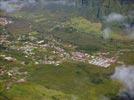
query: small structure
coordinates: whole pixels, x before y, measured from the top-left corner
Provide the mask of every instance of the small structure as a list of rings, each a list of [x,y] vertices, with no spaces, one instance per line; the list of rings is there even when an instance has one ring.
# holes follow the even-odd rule
[[[26,81],[26,80],[22,78],[23,79],[19,79],[18,81],[15,82],[18,83],[25,83]]]
[[[11,24],[13,22],[6,19],[8,18],[6,18],[0,17],[0,25],[2,26],[6,26],[7,24]]]
[[[107,68],[116,62],[116,59],[114,57],[110,58],[102,57],[97,57],[91,60],[89,60],[89,64],[91,64],[102,67]]]
[[[89,57],[89,55],[85,53],[79,52],[72,52],[72,59],[78,61],[82,61],[82,62],[87,60]]]
[[[6,72],[6,70],[2,67],[0,67],[0,76],[3,76]]]
[[[5,57],[4,59],[8,61],[12,62],[16,61],[16,59],[11,57]]]
[[[8,35],[0,35],[0,44],[9,44],[10,42],[8,39]]]

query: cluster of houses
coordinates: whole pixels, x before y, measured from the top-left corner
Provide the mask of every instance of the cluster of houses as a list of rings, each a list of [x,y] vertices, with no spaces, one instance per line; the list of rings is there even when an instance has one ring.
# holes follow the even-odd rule
[[[106,68],[110,67],[111,65],[116,63],[117,61],[117,57],[113,57],[109,58],[111,57],[107,57],[108,53],[99,53],[98,55],[92,56],[86,53],[78,52],[72,52],[71,60],[72,59],[73,60],[82,62],[86,62],[93,65],[101,67]]]
[[[0,35],[0,44],[4,44],[2,43],[6,44],[11,42],[9,41],[8,40],[9,35],[8,35],[6,30],[4,30],[6,29],[2,27]],[[0,18],[0,26],[6,26],[7,24],[11,24],[13,22],[6,19],[8,18],[0,17]]]
[[[3,76],[6,72],[7,71],[3,68],[5,67],[0,67],[0,76]]]
[[[8,39],[8,35],[3,35],[5,34],[1,35],[0,36],[0,44],[6,44],[6,45],[11,43]]]
[[[7,81],[10,80],[10,82],[6,84],[6,89],[10,89],[10,87],[11,87],[13,83],[22,83],[26,82],[26,78],[28,74],[28,72],[23,70],[22,71],[20,67],[18,67],[8,68],[4,66],[0,66],[0,77],[5,76],[6,76],[6,79]],[[13,63],[17,60],[15,58],[8,56],[4,55],[0,55],[0,58],[10,63]]]
[[[71,55],[72,55],[71,59],[77,61],[85,62],[89,59],[90,55],[86,53],[78,52],[72,52]]]
[[[34,55],[33,49],[34,50],[36,48],[38,47],[36,47],[32,44],[27,44],[17,49],[19,52],[19,50],[23,51],[24,54],[26,54],[26,57]]]
[[[69,53],[67,53],[64,49],[59,46],[54,43],[56,42],[52,43],[54,42],[45,43],[44,40],[40,40],[42,41],[36,41],[36,43],[28,42],[24,42],[22,46],[16,47],[18,46],[12,46],[12,49],[17,49],[15,50],[22,51],[25,55],[25,57],[30,57],[34,60],[32,61],[35,61],[35,64],[52,64],[57,66],[61,64],[63,60],[64,61],[68,56],[68,58],[70,57]],[[45,54],[41,56],[45,56],[43,57],[44,58],[38,57],[37,51],[34,50],[36,49],[38,50],[39,48],[39,53],[43,51],[43,52],[47,52],[48,54],[48,52],[52,55],[47,54],[49,55],[46,54],[46,56]]]
[[[29,73],[25,72],[20,72],[20,69],[16,67],[13,68],[7,72],[8,76],[12,77],[21,76],[25,76]]]
[[[82,62],[86,63],[84,62],[86,62],[90,64],[105,68],[110,67],[111,65],[116,63],[117,59],[116,57],[107,57],[108,53],[99,53],[98,55],[92,56],[91,55],[87,53],[79,52],[76,51],[70,52],[71,51],[67,52],[66,50],[59,46],[57,46],[53,43],[54,44],[45,44],[43,40],[41,41],[37,41],[37,43],[36,44],[30,43],[28,43],[22,47],[21,47],[17,50],[22,50],[24,54],[25,53],[28,56],[33,56],[34,60],[35,60],[35,64],[52,64],[57,66],[61,64],[64,61],[68,60],[72,60]],[[36,48],[38,48],[43,49],[47,51],[52,52],[51,55],[50,55],[46,57],[46,55],[42,60],[41,58],[38,62],[36,59],[36,56],[34,52],[32,51]],[[51,47],[51,51],[50,49]],[[57,58],[55,59],[53,58]],[[58,61],[57,59],[58,58]]]
[[[89,59],[89,64],[90,64],[102,67],[107,68],[111,66],[112,64],[116,63],[117,59],[114,57],[110,58],[104,57],[96,57],[94,58],[90,60]]]
[[[8,18],[2,17],[0,17],[0,26],[5,26],[12,23],[12,21],[7,19]]]
[[[10,70],[8,70],[3,66],[1,67],[0,68],[0,77],[5,76],[7,76],[9,78],[10,82],[6,84],[6,89],[10,89],[10,87],[11,87],[13,83],[22,83],[26,82],[26,78],[28,74],[29,73],[25,71],[21,72],[19,71],[20,69],[16,67],[15,69],[15,67]]]
[[[8,56],[4,55],[0,55],[0,57],[1,57],[5,60],[11,62],[15,62],[17,60],[15,58]]]
[[[34,43],[29,41],[25,42],[22,43],[24,44],[18,47],[16,46],[18,45],[11,46],[15,48],[11,48],[13,49],[17,49],[19,51],[23,52],[25,55],[25,57],[31,57],[35,63],[36,64],[52,64],[57,66],[61,64],[63,61],[72,60],[80,62],[88,63],[94,65],[106,68],[110,66],[115,63],[116,63],[117,59],[114,57],[110,58],[105,55],[109,55],[106,53],[101,53],[97,55],[93,56],[89,55],[91,54],[75,51],[77,50],[69,51],[65,50],[61,45],[58,45],[58,43],[54,41],[50,41],[47,43],[44,42],[44,40],[41,40],[39,41],[34,42]],[[42,51],[47,53],[48,52],[51,54],[47,56],[45,54],[41,56],[45,56],[43,57],[45,58],[37,57],[38,54],[36,52],[35,54],[35,49],[40,49],[39,54],[40,52],[41,51],[42,53]],[[14,61],[16,60],[10,57],[6,57],[3,59],[10,61]],[[3,38],[4,40],[4,37]]]
[[[66,58],[70,56],[69,53],[67,53],[64,49],[59,46],[56,46],[55,43],[48,43],[46,44],[41,44],[37,46],[39,46],[43,49],[45,49],[47,51],[51,52],[51,55],[47,57],[45,57],[45,59],[40,63],[45,64],[52,64],[57,66],[61,64]],[[49,50],[50,49],[52,50]]]
[[[47,60],[46,60],[42,63],[45,64],[50,65],[54,65],[58,66],[62,63],[59,61]]]
[[[23,72],[20,71],[20,68],[16,67],[12,68],[12,69],[7,71],[6,74],[6,76],[7,74],[10,80],[10,82],[6,84],[6,89],[9,90],[12,86],[14,83],[25,83],[26,82],[26,78],[28,74],[29,73],[25,71]]]
[[[32,62],[33,60],[35,65],[41,64],[48,65],[53,65],[58,66],[64,62],[65,61],[76,61],[86,63],[100,67],[107,68],[111,66],[111,65],[116,63],[117,62],[117,58],[115,57],[111,57],[111,58],[106,55],[110,55],[107,53],[101,53],[94,55],[94,56],[87,53],[81,52],[79,52],[74,49],[68,50],[68,48],[76,48],[71,45],[67,46],[68,47],[64,47],[59,43],[56,42],[58,41],[50,41],[47,43],[46,44],[44,40],[42,40],[34,42],[27,41],[25,42],[21,42],[21,46],[19,40],[16,42],[14,42],[19,44],[20,45],[15,44],[12,42],[8,41],[7,36],[8,35],[1,35],[0,38],[0,44],[9,44],[9,48],[14,49],[19,51],[17,52],[22,52],[26,58],[28,57],[32,58]],[[28,72],[24,71],[25,72],[21,72],[18,68],[14,68],[9,70],[4,69],[4,67],[0,67],[0,76],[7,75],[10,79],[11,80],[9,84],[7,84],[7,90],[8,88],[9,90],[13,83],[22,83],[26,82],[26,78],[28,74]],[[26,61],[19,61],[15,58],[11,57],[13,56],[0,55],[0,59],[1,58],[6,61],[10,63],[15,62],[19,62],[23,65],[27,64],[24,62]],[[5,24],[6,26],[6,23]],[[41,54],[43,55],[40,55]],[[40,57],[41,56],[43,57]]]

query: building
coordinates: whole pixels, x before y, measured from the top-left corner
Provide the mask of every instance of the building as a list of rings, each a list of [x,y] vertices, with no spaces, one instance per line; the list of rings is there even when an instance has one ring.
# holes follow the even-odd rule
[[[6,26],[7,24],[11,24],[13,22],[6,19],[8,18],[6,18],[0,17],[0,26]]]
[[[8,20],[7,22],[6,18],[0,18],[0,25],[4,26],[8,24]]]

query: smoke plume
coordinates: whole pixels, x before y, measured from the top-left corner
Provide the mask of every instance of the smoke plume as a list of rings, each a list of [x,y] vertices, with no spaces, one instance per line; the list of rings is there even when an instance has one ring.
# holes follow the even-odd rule
[[[112,13],[110,14],[105,18],[107,22],[120,22],[125,20],[125,17],[122,15],[118,13]]]
[[[37,2],[34,0],[2,0],[4,1],[0,1],[0,9],[5,11],[9,13],[16,11],[26,6],[27,5],[34,4]]]
[[[124,89],[121,94],[122,97],[129,98],[124,100],[132,100],[134,99],[134,66],[119,66],[121,67],[117,67],[114,74],[112,75],[112,79],[119,80],[122,84],[123,82],[124,88]],[[125,99],[121,99],[123,100]]]
[[[102,34],[104,39],[108,39],[111,38],[111,34],[112,30],[108,27],[104,29],[102,33],[104,34]]]

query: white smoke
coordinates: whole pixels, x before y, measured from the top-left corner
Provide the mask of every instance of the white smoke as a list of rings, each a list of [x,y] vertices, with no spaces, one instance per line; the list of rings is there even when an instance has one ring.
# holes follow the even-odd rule
[[[112,75],[112,79],[118,80],[123,83],[123,84],[125,87],[125,91],[129,93],[133,98],[134,96],[134,66],[119,66],[121,67],[117,67],[115,71],[114,75]]]
[[[125,20],[125,17],[122,15],[118,13],[113,13],[109,14],[106,18],[105,16],[106,22],[120,22]]]
[[[133,20],[134,19],[133,14],[133,12],[131,12],[127,15],[125,16],[121,14],[113,12],[114,13],[109,14],[109,15],[104,17],[104,21],[106,28],[102,31],[103,33],[103,37],[104,39],[108,39],[112,36],[110,35],[112,31],[114,32],[115,31],[116,33],[116,29],[122,31],[123,34],[124,32],[124,36],[125,34],[128,38],[129,39],[133,40],[134,38],[134,27],[132,21],[129,22],[128,20]]]
[[[102,33],[104,39],[108,39],[111,38],[111,34],[112,30],[108,27],[104,29]]]
[[[1,9],[7,12],[12,12],[16,10],[15,5],[14,7],[9,3],[11,2],[5,1],[0,1],[0,9]]]
[[[118,23],[115,25],[122,24],[123,24],[126,18],[126,17],[118,13],[112,12],[114,13],[109,14],[109,15],[104,17],[104,22],[106,26],[102,32],[103,38],[106,39],[110,39],[113,31],[114,31],[113,28],[114,27],[118,27],[114,25],[116,24],[114,23]]]
[[[125,32],[129,35],[127,36],[131,39],[134,39],[134,26],[131,27],[130,25],[127,25]]]
[[[134,27],[132,30],[130,28],[129,32],[129,36],[128,34],[129,38],[129,39],[133,40],[134,38]]]
[[[4,1],[0,1],[0,9],[5,11],[9,13],[12,12],[13,12],[20,9],[25,6],[29,4],[34,4],[37,2],[34,0],[21,0],[23,1],[19,0],[8,0]]]

